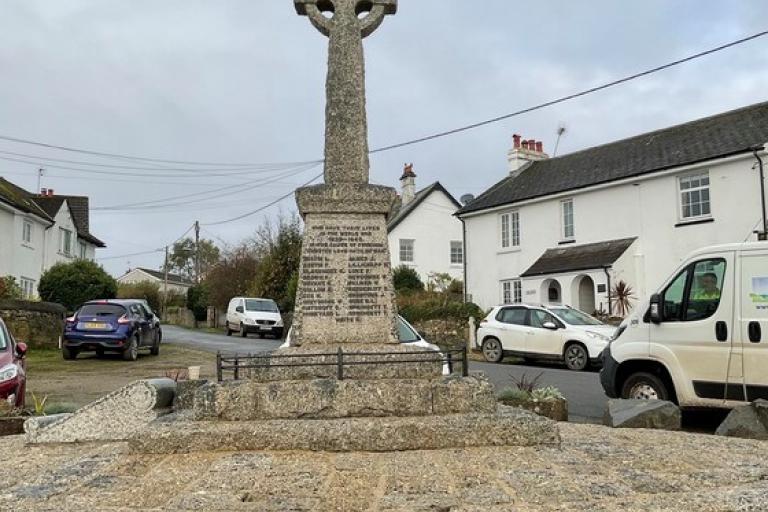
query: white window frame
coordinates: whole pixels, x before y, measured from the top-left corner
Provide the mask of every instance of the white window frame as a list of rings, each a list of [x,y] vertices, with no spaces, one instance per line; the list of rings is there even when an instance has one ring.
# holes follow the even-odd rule
[[[399,259],[401,263],[413,264],[415,260],[415,239],[399,239]],[[408,252],[410,249],[410,259],[408,259]]]
[[[522,283],[520,279],[501,280],[501,296],[502,304],[518,304],[522,303]]]
[[[24,220],[22,230],[22,243],[27,244],[32,244],[32,234],[33,226],[32,222],[28,221],[29,220]]]
[[[678,214],[680,222],[688,222],[712,218],[712,212],[711,180],[708,170],[677,176],[677,180]],[[692,215],[690,211],[688,216],[685,215],[685,208],[687,205],[692,208],[692,205],[698,205],[703,208],[705,203],[709,211],[698,215]],[[699,201],[696,203],[691,202],[685,203],[685,196],[691,195],[694,191],[699,193]],[[699,179],[699,185],[695,187],[691,187],[683,188],[684,181],[694,179]],[[706,185],[701,184],[702,179],[706,179]],[[702,197],[706,191],[706,201]]]
[[[450,243],[450,261],[451,265],[463,265],[464,259],[463,242],[461,241],[452,240]]]
[[[569,198],[560,201],[561,236],[563,241],[575,240],[575,211],[573,198]],[[568,222],[566,208],[569,204],[570,208],[570,225]],[[570,233],[567,231],[570,226]]]
[[[78,240],[78,250],[79,258],[83,260],[85,260],[87,255],[87,246],[85,242],[81,241]]]
[[[24,277],[20,277],[19,282],[20,286],[22,290],[22,297],[27,300],[35,298],[35,281],[31,279]]]
[[[502,250],[510,250],[519,248],[521,239],[520,230],[520,217],[519,210],[510,210],[499,215],[499,245]]]
[[[64,228],[59,228],[59,245],[60,253],[67,256],[72,256],[72,231]]]

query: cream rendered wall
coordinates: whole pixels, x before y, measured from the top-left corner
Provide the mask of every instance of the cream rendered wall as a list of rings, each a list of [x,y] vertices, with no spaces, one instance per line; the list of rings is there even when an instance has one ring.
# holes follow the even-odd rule
[[[46,231],[46,250],[44,266],[44,271],[59,262],[70,262],[75,260],[79,255],[77,232],[69,210],[67,202],[65,200],[55,217],[55,225]],[[71,255],[66,255],[61,251],[60,232],[61,228],[71,231],[72,235],[72,240]]]
[[[15,277],[18,284],[22,278],[33,280],[35,289],[39,281],[42,269],[45,249],[45,236],[48,223],[37,217],[3,205],[0,208],[0,276],[10,276]],[[32,226],[30,242],[23,242],[23,229],[25,221],[30,222]]]
[[[116,279],[118,283],[131,283],[150,282],[159,285],[161,293],[164,289],[164,281],[157,278],[138,269],[132,269],[132,270]],[[169,282],[167,288],[169,292],[180,293],[186,295],[187,291],[189,287]]]
[[[463,265],[452,265],[450,257],[450,241],[463,241],[462,222],[452,215],[458,208],[442,191],[433,191],[399,224],[388,235],[392,268],[405,264],[418,272],[423,282],[427,284],[429,273],[446,273],[457,279],[463,279]],[[409,263],[400,261],[399,239],[414,239],[414,263]]]
[[[660,284],[690,251],[707,245],[755,240],[754,230],[761,216],[760,207],[759,174],[753,167],[755,160],[750,154],[735,158],[718,160],[639,178],[518,204],[512,207],[466,216],[467,258],[466,289],[472,300],[485,309],[501,301],[501,280],[516,278],[533,264],[547,249],[574,245],[557,245],[562,240],[560,203],[562,199],[572,198],[574,202],[575,245],[632,237],[639,237],[615,266],[612,280],[623,279],[633,286],[638,298],[655,291]],[[676,227],[680,222],[678,176],[709,170],[713,222]],[[499,213],[516,209],[520,212],[521,243],[519,249],[505,250],[500,249]],[[523,301],[534,301],[530,290],[536,288],[536,283],[523,282]],[[564,297],[568,288],[561,283]]]

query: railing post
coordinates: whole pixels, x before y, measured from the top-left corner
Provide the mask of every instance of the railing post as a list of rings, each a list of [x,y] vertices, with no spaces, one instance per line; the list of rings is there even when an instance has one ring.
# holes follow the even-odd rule
[[[343,380],[343,352],[341,347],[339,347],[337,353],[337,379],[339,380]]]
[[[467,347],[465,346],[462,351],[462,375],[463,377],[467,377],[469,376],[468,365],[468,354]]]
[[[221,351],[217,351],[216,357],[217,373],[217,381],[222,383],[223,379],[222,360],[221,355]]]
[[[235,365],[234,372],[234,380],[239,380],[239,354],[235,354],[234,361]]]
[[[452,352],[450,350],[446,352],[446,360],[448,365],[449,373],[452,374],[454,373],[453,360]]]

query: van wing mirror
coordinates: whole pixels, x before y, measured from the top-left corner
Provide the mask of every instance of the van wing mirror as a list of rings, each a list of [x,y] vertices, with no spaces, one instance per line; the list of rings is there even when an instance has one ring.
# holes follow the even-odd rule
[[[650,299],[650,304],[649,317],[651,322],[655,324],[659,324],[663,322],[662,311],[662,297],[658,294],[653,294]]]
[[[236,312],[240,313],[244,313],[244,309],[243,306],[237,306],[236,308]]]

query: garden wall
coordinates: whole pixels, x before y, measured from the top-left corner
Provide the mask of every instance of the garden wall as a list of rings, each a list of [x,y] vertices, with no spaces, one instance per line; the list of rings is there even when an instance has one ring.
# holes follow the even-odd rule
[[[168,324],[191,328],[195,328],[196,324],[194,316],[191,310],[181,307],[168,307],[162,319],[163,322]]]
[[[52,348],[57,349],[59,345],[59,339],[64,329],[65,308],[58,304],[42,302],[33,302],[10,300],[0,300],[0,316],[16,340],[26,343],[32,348]]]

